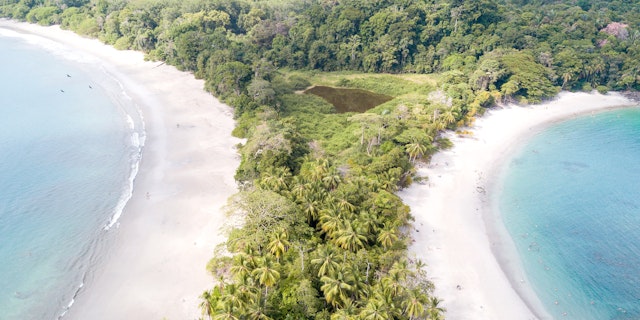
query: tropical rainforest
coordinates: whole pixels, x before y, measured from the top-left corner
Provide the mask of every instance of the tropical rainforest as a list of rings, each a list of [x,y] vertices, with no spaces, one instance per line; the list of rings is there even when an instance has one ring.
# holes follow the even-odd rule
[[[240,191],[229,200],[228,211],[234,219],[225,244],[217,249],[208,267],[218,284],[202,294],[200,307],[206,319],[442,319],[446,315],[427,278],[428,268],[407,253],[412,228],[410,211],[395,192],[426,177],[415,177],[414,165],[451,144],[441,133],[471,124],[475,116],[499,102],[534,103],[554,97],[560,90],[637,90],[640,86],[640,4],[632,0],[541,0],[273,0],[4,0],[0,6],[0,16],[46,25],[58,24],[82,35],[97,38],[120,49],[143,50],[148,59],[163,61],[206,81],[205,89],[234,108],[237,126],[233,134],[247,140],[237,147],[242,159],[236,175]],[[339,112],[323,98],[301,92],[313,85],[362,89],[394,98],[364,112]]]

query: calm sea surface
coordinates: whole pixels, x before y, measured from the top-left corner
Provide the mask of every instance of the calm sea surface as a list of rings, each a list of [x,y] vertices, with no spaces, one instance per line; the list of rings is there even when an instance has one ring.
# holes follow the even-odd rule
[[[497,201],[507,229],[514,241],[530,282],[549,313],[556,319],[640,319],[640,109],[632,108],[585,116],[554,125],[532,138],[508,163],[503,178],[503,189]]]
[[[117,218],[130,195],[132,182],[141,152],[140,142],[144,133],[139,115],[116,81],[97,66],[54,44],[37,45],[32,36],[19,35],[6,30],[0,30],[0,220],[0,319],[55,319],[62,315],[100,255],[111,228],[117,227]]]

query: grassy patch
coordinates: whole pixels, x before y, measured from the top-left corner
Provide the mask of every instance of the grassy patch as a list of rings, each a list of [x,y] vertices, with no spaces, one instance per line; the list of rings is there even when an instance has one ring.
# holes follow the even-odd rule
[[[294,75],[308,79],[313,85],[320,86],[325,86],[362,89],[394,97],[399,97],[408,94],[414,93],[427,94],[437,87],[438,79],[438,75],[410,74],[373,74],[357,72],[329,72],[307,71],[290,71],[289,74]]]

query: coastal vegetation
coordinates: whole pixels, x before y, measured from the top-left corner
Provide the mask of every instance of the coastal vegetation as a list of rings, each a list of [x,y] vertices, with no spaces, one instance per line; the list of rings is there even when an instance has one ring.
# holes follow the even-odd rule
[[[554,96],[560,90],[628,90],[640,87],[640,29],[640,5],[619,1],[480,0],[476,1],[442,0],[344,1],[300,0],[262,1],[237,0],[7,0],[0,7],[0,15],[43,25],[57,24],[86,36],[96,37],[118,48],[144,51],[149,59],[162,60],[205,80],[205,89],[233,107],[237,124],[234,134],[247,140],[239,149],[242,161],[235,175],[241,191],[229,200],[228,211],[237,223],[230,228],[228,240],[208,265],[219,284],[203,293],[201,306],[204,317],[220,319],[440,319],[444,314],[422,263],[407,256],[412,216],[395,192],[415,181],[413,165],[451,144],[439,133],[472,123],[476,114],[498,102],[537,102]],[[313,86],[364,90],[392,98],[354,112],[316,96],[299,92]]]

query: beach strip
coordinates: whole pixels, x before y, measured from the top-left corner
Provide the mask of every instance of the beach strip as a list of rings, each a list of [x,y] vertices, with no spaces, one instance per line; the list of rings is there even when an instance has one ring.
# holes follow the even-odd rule
[[[454,144],[453,148],[437,153],[429,164],[417,169],[418,176],[429,177],[426,182],[414,185],[400,192],[401,198],[410,206],[415,219],[410,254],[426,263],[429,278],[435,283],[435,295],[443,300],[442,304],[447,310],[446,319],[550,319],[527,280],[511,239],[508,235],[491,199],[499,189],[498,182],[501,170],[508,158],[533,135],[555,122],[585,114],[639,104],[616,93],[607,94],[562,92],[555,100],[540,105],[524,106],[512,105],[490,109],[485,115],[481,116],[469,130],[472,134],[460,135],[451,132],[446,135]]]
[[[133,195],[127,204],[118,223],[105,232],[112,233],[112,245],[105,249],[98,265],[92,267],[73,304],[63,319],[195,319],[200,316],[199,295],[213,286],[213,280],[206,270],[206,264],[213,255],[214,247],[226,239],[220,231],[226,217],[222,209],[228,198],[237,191],[233,175],[240,161],[234,147],[240,140],[230,137],[234,126],[231,109],[203,90],[205,81],[195,79],[193,75],[158,62],[144,61],[143,53],[131,51],[119,51],[96,40],[84,38],[55,26],[47,27],[1,20],[0,27],[54,41],[72,51],[95,58],[95,63],[122,84],[123,90],[139,107],[145,120],[146,140],[138,174],[134,183]]]

